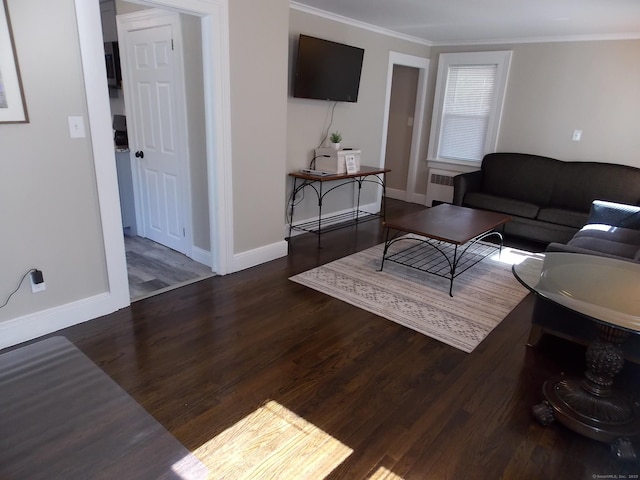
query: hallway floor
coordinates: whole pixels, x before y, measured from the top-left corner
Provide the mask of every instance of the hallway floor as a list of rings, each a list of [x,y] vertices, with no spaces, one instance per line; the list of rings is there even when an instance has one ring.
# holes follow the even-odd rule
[[[148,239],[137,236],[125,236],[125,245],[131,302],[161,293],[214,275],[208,266],[201,264],[178,252]]]

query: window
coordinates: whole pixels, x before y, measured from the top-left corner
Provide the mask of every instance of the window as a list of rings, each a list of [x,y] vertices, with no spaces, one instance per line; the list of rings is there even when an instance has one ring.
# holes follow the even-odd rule
[[[429,150],[429,159],[449,162],[480,162],[485,154],[495,151],[511,56],[510,50],[500,52],[488,52],[441,54],[439,60]]]

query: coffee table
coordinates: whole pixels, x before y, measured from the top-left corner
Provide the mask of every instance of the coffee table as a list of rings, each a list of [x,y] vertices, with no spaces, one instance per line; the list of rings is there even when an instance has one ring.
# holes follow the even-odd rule
[[[427,273],[450,279],[449,295],[453,296],[452,292],[454,279],[487,256],[502,248],[503,242],[501,233],[494,230],[510,220],[509,215],[446,204],[442,204],[425,210],[409,214],[383,222],[386,229],[386,238],[382,261],[379,271],[383,270],[385,261],[390,261],[411,267]],[[409,242],[411,246],[402,250],[389,254],[389,247],[398,242]],[[480,242],[492,236],[498,237],[499,246]]]
[[[624,358],[620,346],[629,335],[640,333],[640,264],[601,256],[551,252],[528,258],[519,265],[513,265],[513,274],[523,285],[543,298],[583,315],[585,322],[593,321],[597,324],[599,336],[587,349],[586,358],[587,370],[583,378],[572,378],[562,375],[551,378],[544,383],[543,390],[544,402],[533,407],[534,416],[542,425],[548,425],[555,420],[578,433],[592,439],[608,443],[618,459],[631,461],[637,458],[629,438],[640,434],[640,406],[613,387],[614,376],[623,368]]]

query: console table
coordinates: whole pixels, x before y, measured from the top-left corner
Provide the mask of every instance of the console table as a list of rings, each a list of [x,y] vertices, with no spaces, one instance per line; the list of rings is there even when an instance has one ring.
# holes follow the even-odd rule
[[[303,231],[317,234],[318,240],[318,249],[321,245],[321,234],[351,225],[379,218],[385,219],[385,186],[386,174],[391,169],[361,166],[358,172],[350,174],[346,173],[322,176],[299,172],[290,173],[289,176],[293,178],[293,188],[289,208],[289,235],[287,240],[291,241],[291,234],[293,230]],[[356,207],[355,211],[322,218],[322,207],[325,196],[336,189],[356,182],[358,187]],[[295,201],[297,194],[308,187],[315,192],[318,200],[318,211],[317,220],[308,221],[297,225],[293,225]],[[360,210],[360,195],[363,183],[376,183],[382,187],[382,194],[381,209],[378,214],[374,214]],[[325,187],[326,182],[338,182],[330,185]],[[330,223],[324,227],[323,223]]]

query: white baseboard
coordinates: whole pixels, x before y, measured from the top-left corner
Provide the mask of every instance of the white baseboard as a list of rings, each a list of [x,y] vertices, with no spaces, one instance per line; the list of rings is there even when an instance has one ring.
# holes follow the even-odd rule
[[[355,212],[355,207],[343,210],[329,213],[321,216],[323,229],[324,228],[341,222],[341,220],[332,218],[332,217]],[[380,210],[380,204],[376,202],[364,205],[360,205],[359,210],[370,213],[378,213]],[[293,223],[294,229],[295,226],[317,220],[317,216],[299,220]],[[290,232],[292,237],[303,234],[308,233],[308,232],[301,230],[295,230],[295,229]],[[289,237],[289,224],[285,224],[285,237]]]
[[[231,266],[230,273],[242,270],[288,255],[288,242],[284,240],[252,250],[235,254],[233,258],[233,265]]]
[[[110,292],[97,295],[63,305],[5,321],[0,324],[0,349],[15,345],[68,327],[82,323],[113,312],[125,306],[114,305],[115,300]]]
[[[424,194],[414,194],[411,199],[411,203],[417,203],[415,204],[425,205],[426,203],[426,195]]]
[[[213,263],[211,252],[195,246],[192,246],[192,252],[191,258],[195,261],[202,264],[207,266],[212,267]]]
[[[386,194],[387,198],[404,201],[408,201],[411,203],[414,203],[424,205],[426,201],[426,194],[420,194],[414,193],[409,200],[407,200],[406,196],[406,192],[403,190],[394,189],[386,188]]]
[[[366,212],[373,213],[379,213],[380,211],[380,203],[378,202],[373,202],[373,203],[362,205],[360,205],[359,209]]]
[[[386,197],[389,198],[397,200],[405,201],[405,192],[404,190],[392,189],[387,187],[385,191]]]

